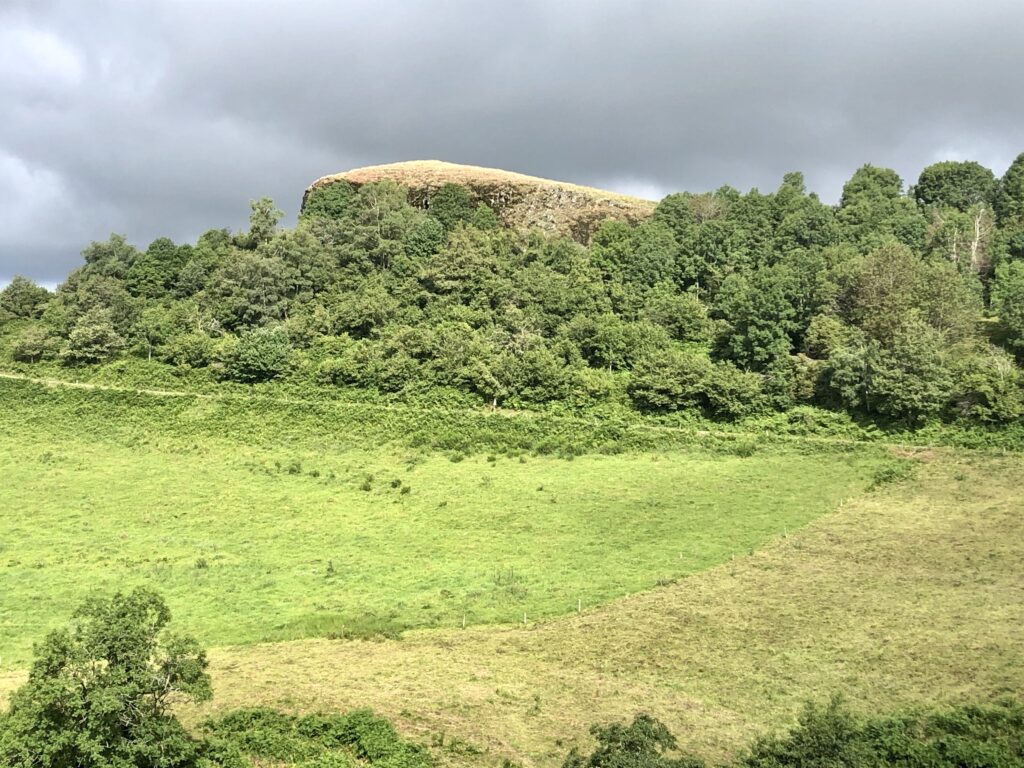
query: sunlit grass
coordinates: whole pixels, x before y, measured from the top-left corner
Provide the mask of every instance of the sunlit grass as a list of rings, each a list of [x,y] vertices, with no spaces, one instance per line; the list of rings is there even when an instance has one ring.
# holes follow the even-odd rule
[[[526,766],[559,766],[572,745],[586,746],[590,724],[626,719],[643,710],[666,722],[684,748],[718,762],[749,744],[758,734],[791,726],[804,703],[842,693],[854,709],[867,713],[987,701],[1024,691],[1024,535],[1019,480],[1024,474],[1022,457],[962,456],[942,452],[909,479],[871,492],[754,552],[663,587],[528,627],[484,627],[409,633],[402,641],[358,642],[300,641],[221,650],[214,653],[215,710],[255,702],[302,710],[371,706],[395,720],[405,733],[423,742],[466,743],[480,754],[435,749],[443,764],[499,766],[507,757]],[[193,721],[210,710],[185,713]]]
[[[865,487],[882,459],[877,449],[817,456],[767,450],[750,457],[678,452],[583,456],[571,461],[550,457],[476,454],[466,458],[391,444],[355,451],[313,432],[255,445],[232,439],[230,418],[221,437],[182,434],[180,423],[204,418],[208,406],[201,400],[172,414],[148,409],[151,399],[104,406],[119,428],[108,430],[89,408],[90,392],[78,392],[59,409],[44,397],[6,412],[0,442],[4,486],[0,522],[0,655],[7,670],[27,664],[32,642],[65,619],[85,594],[147,584],[167,596],[179,626],[212,646],[278,639],[392,635],[406,628],[529,621],[589,607],[720,563],[807,523]]]

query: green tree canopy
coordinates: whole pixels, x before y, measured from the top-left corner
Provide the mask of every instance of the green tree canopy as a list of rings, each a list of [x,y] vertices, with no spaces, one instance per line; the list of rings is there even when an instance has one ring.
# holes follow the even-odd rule
[[[446,183],[430,196],[428,211],[443,227],[447,231],[454,229],[458,224],[469,222],[473,216],[474,206],[470,195],[467,189],[460,185],[452,183]]]
[[[1017,261],[1003,265],[997,271],[992,290],[992,305],[998,315],[999,321],[1004,331],[1008,345],[1021,356],[1024,357],[1024,262]]]
[[[117,331],[114,325],[111,310],[97,305],[80,316],[69,333],[66,344],[61,353],[61,358],[65,363],[73,365],[102,363],[112,359],[125,345],[125,340]]]
[[[902,195],[902,180],[894,170],[866,165],[856,171],[853,176],[844,186],[839,207],[836,216],[842,238],[866,249],[875,248],[892,239],[911,247],[918,248],[922,245],[927,221],[913,200]]]
[[[8,714],[0,716],[0,763],[11,768],[189,768],[193,767],[200,749],[171,712],[173,703],[207,701],[212,695],[205,653],[195,640],[167,632],[171,614],[163,600],[153,592],[141,588],[129,593],[87,600],[75,614],[71,626],[52,632],[39,646],[26,683],[12,695]]]
[[[51,295],[47,289],[36,284],[31,280],[23,276],[17,275],[0,293],[0,317],[4,311],[14,318],[28,319],[39,317]]]
[[[991,170],[973,161],[944,161],[930,165],[922,171],[917,183],[912,190],[914,198],[922,205],[954,208],[964,212],[979,203],[991,203],[997,186],[995,176]]]
[[[283,212],[276,207],[272,199],[268,197],[263,197],[257,200],[250,201],[251,210],[250,215],[249,243],[250,247],[254,247],[271,239],[276,231]]]
[[[302,210],[302,217],[323,217],[335,219],[340,219],[348,213],[356,197],[356,190],[351,183],[343,179],[339,179],[328,184],[321,185],[310,191],[305,200]]]
[[[1000,180],[995,199],[997,213],[1000,226],[1011,227],[1018,229],[1024,228],[1024,152],[1016,157]]]
[[[252,383],[270,380],[282,374],[288,366],[291,347],[287,333],[283,327],[260,328],[242,335],[231,355],[227,366],[229,376],[238,382]]]

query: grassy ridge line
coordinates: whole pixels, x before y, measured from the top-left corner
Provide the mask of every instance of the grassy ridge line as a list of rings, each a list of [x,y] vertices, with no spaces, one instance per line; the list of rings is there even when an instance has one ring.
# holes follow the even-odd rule
[[[262,394],[247,394],[232,392],[214,394],[194,391],[128,387],[119,385],[34,377],[21,373],[0,370],[0,379],[56,388],[164,398],[189,398],[221,403],[241,402],[313,408],[322,413],[331,408],[382,414],[405,414],[482,419],[503,418],[509,420],[530,421],[558,428],[572,427],[593,430],[596,434],[624,441],[621,446],[608,442],[575,446],[584,450],[602,449],[611,453],[623,448],[640,450],[670,447],[700,447],[731,450],[752,450],[755,443],[788,444],[808,444],[841,448],[876,444],[898,449],[924,450],[937,448],[939,444],[890,440],[883,436],[865,434],[857,438],[809,434],[790,434],[780,431],[688,427],[601,417],[588,418],[537,411],[481,408],[477,409],[411,405],[407,404],[348,402],[341,400],[314,400]],[[473,451],[473,446],[455,441],[435,441],[428,438],[419,442],[435,448]],[[487,441],[486,449],[507,450],[509,446],[500,441]],[[513,445],[513,449],[528,450],[536,447],[530,440]],[[626,437],[631,431],[636,436],[645,434],[652,439]],[[581,453],[569,445],[568,453]],[[553,429],[555,435],[563,429]]]

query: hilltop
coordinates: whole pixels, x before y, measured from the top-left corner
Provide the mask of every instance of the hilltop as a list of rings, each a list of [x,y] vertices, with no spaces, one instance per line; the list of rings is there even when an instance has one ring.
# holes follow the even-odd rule
[[[601,222],[608,219],[623,220],[636,224],[649,218],[654,212],[657,202],[598,189],[496,169],[429,160],[403,162],[365,167],[321,177],[307,189],[303,199],[303,207],[312,190],[344,180],[357,187],[370,182],[392,180],[408,188],[410,202],[419,209],[429,209],[431,195],[446,184],[456,184],[467,188],[474,203],[484,203],[491,207],[505,226],[516,228],[538,227],[544,231],[571,236],[579,242],[586,242]]]

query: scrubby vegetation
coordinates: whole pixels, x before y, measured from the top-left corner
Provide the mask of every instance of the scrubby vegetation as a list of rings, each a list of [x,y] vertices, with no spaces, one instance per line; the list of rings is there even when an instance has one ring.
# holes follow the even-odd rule
[[[80,606],[70,627],[50,633],[39,647],[27,682],[13,694],[8,712],[0,714],[0,763],[7,768],[250,768],[271,762],[313,768],[354,768],[376,765],[392,768],[429,768],[431,761],[423,748],[402,740],[389,722],[364,709],[350,713],[296,717],[265,709],[238,710],[202,724],[200,737],[189,733],[172,712],[171,705],[208,700],[212,693],[205,652],[194,639],[169,633],[170,611],[157,593],[140,588],[130,593],[90,598]]]
[[[824,706],[809,704],[800,717],[799,724],[787,733],[760,738],[735,765],[739,768],[815,768],[963,768],[970,766],[993,768],[1018,768],[1024,765],[1024,708],[1012,701],[990,706],[962,706],[946,711],[863,718],[853,713],[838,696]],[[629,725],[616,723],[591,729],[599,746],[587,757],[573,750],[562,768],[705,768],[704,760],[680,753],[678,741],[663,724],[647,715],[639,715]]]
[[[852,176],[835,208],[806,192],[800,173],[788,174],[775,193],[719,191],[668,195],[641,226],[606,221],[586,244],[499,228],[492,212],[452,184],[438,191],[426,212],[410,206],[405,188],[379,181],[355,188],[342,181],[313,190],[296,229],[279,230],[279,213],[268,199],[254,202],[249,232],[209,231],[192,246],[159,239],[140,252],[118,235],[84,250],[85,263],[52,295],[19,278],[0,294],[11,360],[36,368],[91,366],[118,358],[155,360],[186,378],[247,383],[281,381],[385,393],[403,400],[582,409],[609,405],[652,413],[688,412],[727,421],[811,405],[909,429],[934,420],[989,425],[1018,422],[1024,410],[1021,367],[1024,288],[1024,154],[999,179],[975,162],[946,162],[927,167],[907,193],[894,171],[865,165]]]

